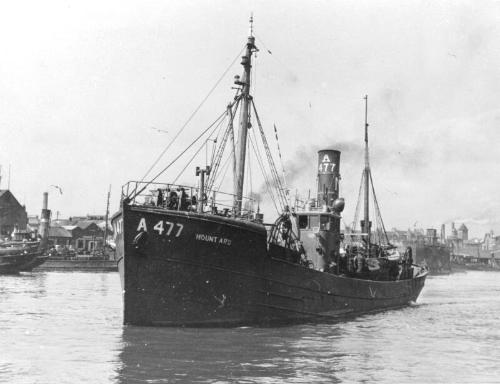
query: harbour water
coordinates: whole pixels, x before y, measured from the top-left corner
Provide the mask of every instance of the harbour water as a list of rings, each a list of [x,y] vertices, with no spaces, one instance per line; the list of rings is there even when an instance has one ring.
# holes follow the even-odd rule
[[[500,274],[493,272],[471,272],[429,278],[418,303],[408,308],[359,317],[342,323],[271,328],[201,329],[145,328],[122,326],[121,290],[118,273],[40,272],[15,276],[0,276],[0,383],[328,383],[361,382],[374,383],[500,383]]]

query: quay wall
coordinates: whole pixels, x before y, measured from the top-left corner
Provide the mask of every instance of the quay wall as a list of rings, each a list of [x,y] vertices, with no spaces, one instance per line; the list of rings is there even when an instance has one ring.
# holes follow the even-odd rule
[[[114,260],[48,260],[38,267],[33,270],[36,271],[78,271],[101,272],[113,272],[118,271],[117,262]]]

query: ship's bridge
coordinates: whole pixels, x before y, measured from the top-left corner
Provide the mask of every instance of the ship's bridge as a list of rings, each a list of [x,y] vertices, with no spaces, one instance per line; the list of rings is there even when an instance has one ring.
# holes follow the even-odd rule
[[[307,230],[314,231],[325,230],[327,231],[333,229],[334,219],[341,216],[333,212],[326,212],[319,210],[312,210],[297,212],[297,226],[299,230]]]
[[[340,241],[340,215],[329,208],[325,207],[306,206],[303,210],[297,210],[295,215],[296,227],[300,241],[303,246],[308,258],[312,263],[314,269],[321,270],[328,270],[333,262],[336,258]]]

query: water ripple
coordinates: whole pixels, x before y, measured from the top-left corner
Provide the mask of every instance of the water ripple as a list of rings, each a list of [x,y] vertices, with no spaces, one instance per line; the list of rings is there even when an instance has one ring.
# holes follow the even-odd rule
[[[480,383],[497,382],[500,375],[500,328],[497,320],[500,309],[500,275],[486,272],[472,272],[429,279],[417,304],[403,309],[363,316],[341,323],[272,328],[200,329],[123,327],[120,283],[117,273],[37,273],[18,276],[0,276],[0,382],[21,383],[281,383]]]

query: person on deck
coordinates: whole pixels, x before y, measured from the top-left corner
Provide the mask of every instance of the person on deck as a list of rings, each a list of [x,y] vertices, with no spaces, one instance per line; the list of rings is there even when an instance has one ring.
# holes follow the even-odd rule
[[[405,253],[406,255],[407,263],[410,267],[413,263],[412,252],[412,249],[409,245],[406,249]]]
[[[170,191],[169,194],[167,207],[172,210],[176,210],[178,205],[178,196],[176,192],[174,191]]]
[[[364,262],[365,260],[362,254],[360,253],[358,253],[355,258],[356,273],[361,273],[363,272]]]
[[[404,255],[403,256],[403,261],[401,266],[402,270],[400,277],[400,279],[404,279],[411,278],[412,276],[412,266],[413,262],[412,253],[412,247],[408,246],[405,251]]]
[[[156,204],[158,207],[162,206],[164,202],[164,198],[162,190],[159,188],[158,187],[157,194],[157,199]]]
[[[186,193],[184,188],[180,188],[180,205],[179,209],[182,210],[187,210],[188,208],[189,203],[188,201],[188,197]]]
[[[339,257],[339,261],[338,265],[339,269],[339,274],[344,274],[348,272],[348,259],[345,250],[341,249],[340,252]]]

